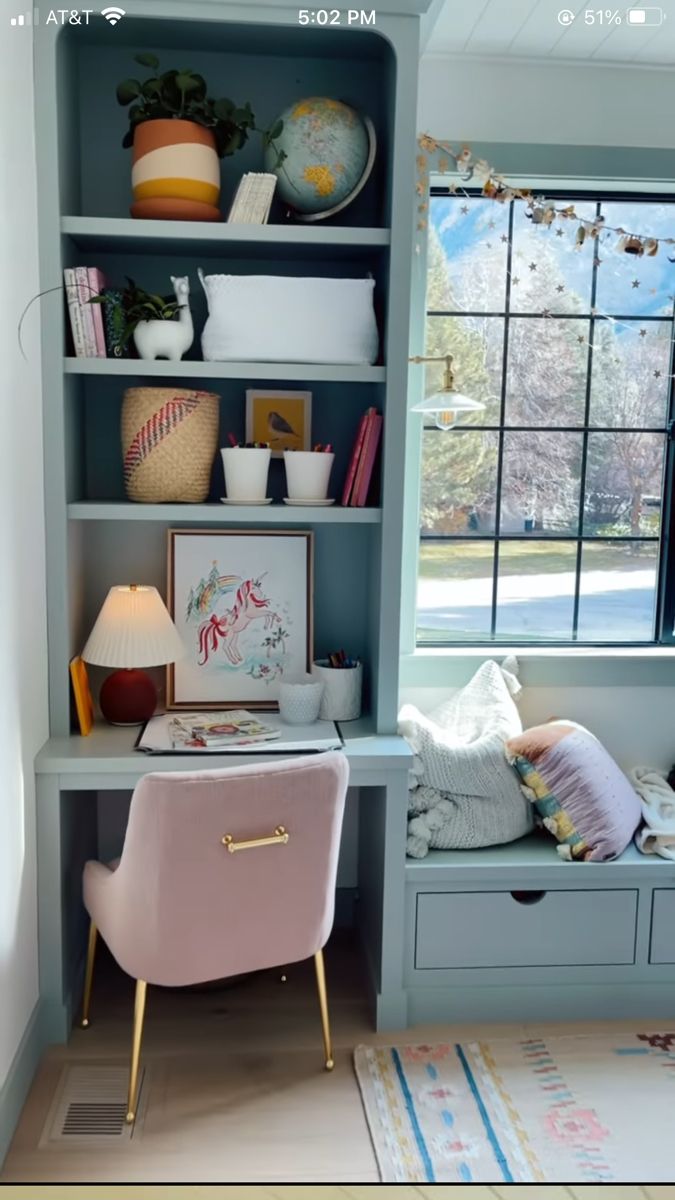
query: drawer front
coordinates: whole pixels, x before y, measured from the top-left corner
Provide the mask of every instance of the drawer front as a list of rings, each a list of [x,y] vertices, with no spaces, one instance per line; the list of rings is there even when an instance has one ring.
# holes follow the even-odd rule
[[[656,964],[660,963],[669,964],[675,963],[675,889],[655,889],[653,893],[650,951],[650,962]]]
[[[415,969],[467,968],[629,964],[634,962],[637,908],[637,890],[614,890],[525,892],[419,893],[417,899]]]

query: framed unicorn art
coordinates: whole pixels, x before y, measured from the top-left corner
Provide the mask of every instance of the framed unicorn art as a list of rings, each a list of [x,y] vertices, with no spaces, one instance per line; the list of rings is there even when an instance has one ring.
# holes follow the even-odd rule
[[[226,708],[277,709],[281,679],[309,672],[313,656],[313,535],[311,531],[279,530],[217,530],[179,529],[168,531],[168,607],[185,646],[185,656],[167,669],[167,708],[172,709]]]

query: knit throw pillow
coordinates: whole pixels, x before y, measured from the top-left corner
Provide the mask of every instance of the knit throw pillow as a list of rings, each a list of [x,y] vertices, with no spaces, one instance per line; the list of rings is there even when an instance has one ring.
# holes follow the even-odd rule
[[[543,824],[557,840],[559,856],[568,860],[602,860],[616,858],[628,846],[641,818],[641,808],[638,796],[618,766],[592,733],[571,721],[557,720],[532,728],[506,742],[506,754],[521,779],[523,790],[539,813]]]
[[[407,855],[422,858],[432,849],[467,849],[512,841],[527,834],[533,826],[533,813],[504,757],[505,740],[523,730],[514,698],[521,691],[513,658],[501,666],[492,660],[483,664],[466,686],[427,715],[408,703],[399,713],[399,733],[407,739],[415,755],[410,784]]]

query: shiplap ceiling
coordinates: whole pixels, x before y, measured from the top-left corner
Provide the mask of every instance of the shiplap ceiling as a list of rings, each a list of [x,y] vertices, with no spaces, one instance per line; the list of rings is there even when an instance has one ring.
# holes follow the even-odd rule
[[[581,5],[578,0],[445,0],[437,15],[424,53],[569,60],[654,66],[671,66],[675,64],[675,0],[661,0],[660,8],[664,15],[662,25],[640,27],[626,23],[627,6],[614,0],[587,0]],[[585,24],[584,11],[619,11],[623,24]],[[558,12],[566,8],[575,14],[575,20],[565,28],[557,21]],[[652,0],[645,0],[649,8],[657,7]]]

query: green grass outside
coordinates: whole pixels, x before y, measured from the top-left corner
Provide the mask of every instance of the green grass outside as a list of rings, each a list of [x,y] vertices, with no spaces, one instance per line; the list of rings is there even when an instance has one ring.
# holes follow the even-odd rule
[[[421,543],[419,577],[423,579],[476,579],[492,576],[494,546],[489,542]],[[500,546],[500,575],[519,575],[552,574],[574,571],[576,564],[576,545],[572,543],[546,543],[502,542]],[[619,547],[611,547],[604,542],[598,545],[584,544],[583,569],[616,571],[621,563],[622,571],[641,570],[654,562],[655,543],[649,543],[636,551],[635,547],[624,543]]]

